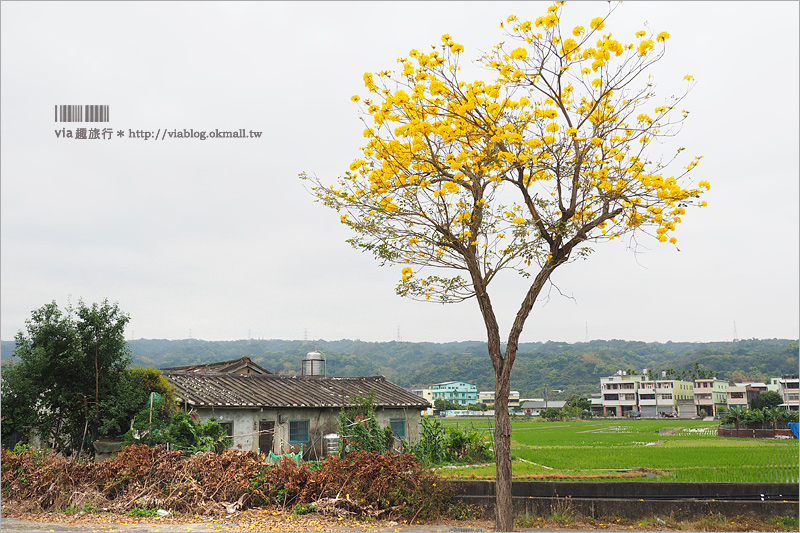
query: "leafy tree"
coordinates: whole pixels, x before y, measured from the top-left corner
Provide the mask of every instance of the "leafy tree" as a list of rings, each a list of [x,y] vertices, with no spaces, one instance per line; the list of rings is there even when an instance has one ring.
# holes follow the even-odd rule
[[[108,431],[115,427],[111,419],[121,414],[112,410],[109,399],[114,398],[130,357],[124,338],[124,329],[130,318],[116,305],[105,300],[100,304],[86,305],[80,300],[76,308],[69,306],[62,311],[54,301],[32,312],[31,318],[26,321],[26,329],[16,335],[14,356],[18,358],[4,373],[2,386],[3,420],[3,443],[14,433],[34,431],[57,451],[68,454],[82,450],[86,444],[101,436],[98,432],[101,427]]]
[[[566,401],[566,405],[577,408],[580,410],[589,410],[591,407],[591,401],[586,397],[573,394],[568,397]]]
[[[509,394],[511,373],[523,328],[533,306],[556,268],[590,254],[589,244],[645,233],[674,244],[672,233],[690,205],[705,205],[696,200],[709,183],[685,184],[686,175],[697,165],[697,157],[674,175],[665,174],[667,165],[680,155],[665,159],[650,156],[649,146],[674,133],[688,114],[678,106],[685,94],[655,103],[653,85],[644,72],[663,56],[667,33],[637,32],[633,43],[623,44],[604,31],[607,15],[561,31],[562,1],[531,22],[508,16],[507,39],[478,60],[481,65],[496,74],[494,81],[465,81],[460,78],[459,60],[464,47],[445,34],[440,49],[427,53],[412,49],[395,72],[364,73],[368,97],[352,96],[361,105],[366,142],[361,154],[334,186],[303,173],[318,200],[341,213],[341,221],[356,234],[349,241],[355,248],[373,253],[380,262],[402,266],[397,294],[426,301],[453,302],[475,297],[486,327],[488,352],[495,374],[495,435],[497,478],[497,530],[512,530]],[[508,332],[505,350],[488,285],[505,270],[515,271],[526,278],[523,298]]]
[[[725,410],[722,414],[722,423],[728,425],[734,425],[738,431],[740,423],[744,422],[746,418],[746,414],[749,409],[742,407],[735,406]]]
[[[122,436],[132,428],[144,434],[149,433],[155,428],[164,431],[178,410],[174,386],[162,375],[158,369],[138,367],[131,369],[125,369],[116,384],[115,393],[101,404],[108,414],[100,430],[101,435]],[[151,445],[159,443],[160,441],[149,442],[145,439],[141,441]]]
[[[789,411],[779,407],[773,407],[755,408],[749,409],[745,407],[734,407],[727,410],[722,416],[722,422],[726,425],[734,425],[738,430],[741,423],[750,428],[765,428],[767,425],[773,429],[781,429],[786,428],[788,422],[796,422],[799,414],[795,411]]]
[[[763,428],[764,423],[767,422],[767,418],[764,412],[760,409],[745,409],[743,418],[743,422],[746,426],[750,427],[759,426],[759,428]]]
[[[540,416],[550,421],[554,421],[562,419],[562,411],[558,408],[551,407],[541,411]]]
[[[681,380],[685,377],[689,377],[693,381],[699,379],[708,379],[717,378],[720,374],[711,370],[706,370],[702,369],[699,362],[695,361],[690,369],[686,370],[681,373]]]
[[[455,410],[461,410],[466,407],[453,401],[444,399],[443,398],[439,398],[434,401],[434,408],[440,411]],[[468,405],[466,408],[470,408]]]
[[[783,413],[788,412],[782,408],[776,407],[765,407],[761,409],[764,416],[765,422],[766,424],[770,425],[773,430],[777,430],[779,425],[783,420]]]
[[[784,402],[779,392],[769,390],[759,393],[755,400],[753,401],[754,405],[753,407],[757,409],[761,409],[769,407],[776,407]]]

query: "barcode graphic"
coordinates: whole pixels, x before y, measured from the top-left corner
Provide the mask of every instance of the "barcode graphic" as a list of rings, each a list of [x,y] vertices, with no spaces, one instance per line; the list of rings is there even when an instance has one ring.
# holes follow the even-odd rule
[[[109,105],[55,105],[55,122],[109,122]]]

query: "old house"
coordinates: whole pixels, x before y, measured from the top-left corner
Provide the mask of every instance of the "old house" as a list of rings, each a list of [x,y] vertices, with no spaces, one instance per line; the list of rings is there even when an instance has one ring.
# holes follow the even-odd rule
[[[296,452],[302,448],[304,459],[318,459],[326,454],[325,436],[337,433],[337,420],[342,407],[351,404],[355,397],[371,394],[375,404],[375,414],[380,427],[390,427],[398,438],[414,440],[420,436],[420,412],[431,406],[426,400],[386,380],[383,376],[365,377],[329,377],[317,374],[296,376],[285,376],[266,373],[244,373],[233,371],[217,371],[232,365],[216,366],[213,371],[196,369],[197,364],[194,371],[181,368],[162,369],[162,373],[177,389],[177,400],[186,411],[194,410],[201,419],[215,418],[233,438],[233,446],[238,449],[277,453]]]

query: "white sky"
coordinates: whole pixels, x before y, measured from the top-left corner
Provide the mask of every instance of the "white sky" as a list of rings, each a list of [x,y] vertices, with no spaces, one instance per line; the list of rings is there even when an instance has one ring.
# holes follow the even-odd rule
[[[486,339],[476,301],[446,306],[402,299],[393,293],[401,267],[379,267],[375,260],[350,248],[337,214],[316,203],[296,176],[303,170],[332,182],[357,157],[363,128],[350,95],[363,92],[363,72],[390,69],[413,48],[424,49],[447,32],[466,47],[463,59],[473,59],[504,38],[498,24],[511,13],[530,20],[544,13],[549,3],[535,2],[240,2],[1,2],[2,144],[0,291],[2,340],[11,340],[33,310],[48,302],[115,300],[132,318],[128,338],[231,340],[247,338],[443,341]],[[677,142],[692,155],[705,155],[693,179],[710,181],[709,208],[688,212],[676,234],[680,249],[645,239],[646,253],[635,255],[621,243],[599,245],[590,259],[562,267],[553,277],[564,297],[553,291],[547,304],[537,303],[523,333],[522,341],[609,339],[693,341],[730,340],[736,327],[739,338],[798,338],[798,287],[798,175],[798,2],[628,2],[618,7],[605,29],[628,41],[646,20],[655,31],[670,31],[666,57],[652,71],[662,97],[678,92],[684,74],[693,74],[698,83],[683,105],[692,113]],[[110,128],[126,131],[126,137],[107,140],[59,139],[54,130],[86,125],[53,123],[55,104],[110,104]],[[128,139],[128,130],[240,129],[264,131],[261,140]],[[504,337],[526,286],[512,273],[494,287],[494,300]],[[606,2],[568,2],[562,18],[567,29],[606,13]]]

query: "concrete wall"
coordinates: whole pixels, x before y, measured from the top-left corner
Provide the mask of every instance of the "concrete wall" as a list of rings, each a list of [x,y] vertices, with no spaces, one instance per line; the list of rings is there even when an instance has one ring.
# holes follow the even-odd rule
[[[232,447],[245,451],[258,451],[259,439],[259,426],[261,421],[274,422],[274,428],[272,452],[278,454],[290,452],[295,453],[300,452],[301,444],[289,442],[289,430],[290,420],[309,420],[310,441],[302,444],[305,460],[320,459],[324,456],[323,435],[336,432],[339,409],[328,408],[322,409],[305,409],[301,408],[283,409],[197,409],[198,417],[204,420],[214,418],[221,423],[233,422],[234,441]],[[270,450],[261,450],[263,454]]]
[[[256,450],[258,442],[257,426],[253,429],[254,411],[242,409],[205,409],[201,408],[196,410],[198,418],[205,422],[213,417],[219,423],[233,423],[233,432],[235,436],[233,444],[233,447],[244,451]]]
[[[793,434],[790,429],[780,429],[776,430],[768,429],[754,429],[742,427],[738,429],[734,428],[728,428],[718,427],[718,436],[723,437],[750,438],[766,438],[771,439],[777,436],[788,437],[793,437]]]
[[[559,507],[568,506],[574,513],[593,518],[613,517],[638,519],[644,517],[669,516],[679,520],[701,517],[713,513],[729,516],[750,515],[764,518],[776,516],[797,516],[798,502],[798,485],[791,483],[668,483],[646,482],[513,482],[512,487],[513,511],[515,515],[542,515],[551,513]],[[456,499],[482,508],[487,516],[494,514],[495,498],[495,485],[493,481],[450,481]]]
[[[218,423],[233,423],[234,442],[232,447],[245,451],[257,451],[259,439],[258,431],[260,421],[273,421],[275,428],[272,451],[277,454],[300,451],[300,444],[289,442],[289,423],[293,420],[309,420],[310,441],[302,445],[304,460],[320,460],[325,454],[324,435],[337,432],[339,408],[308,409],[304,408],[278,409],[203,409],[197,409],[197,416],[204,421],[214,417]],[[421,420],[420,411],[415,409],[379,408],[375,412],[378,423],[381,427],[389,427],[391,419],[406,419],[406,439],[412,442],[418,441],[420,436]]]

